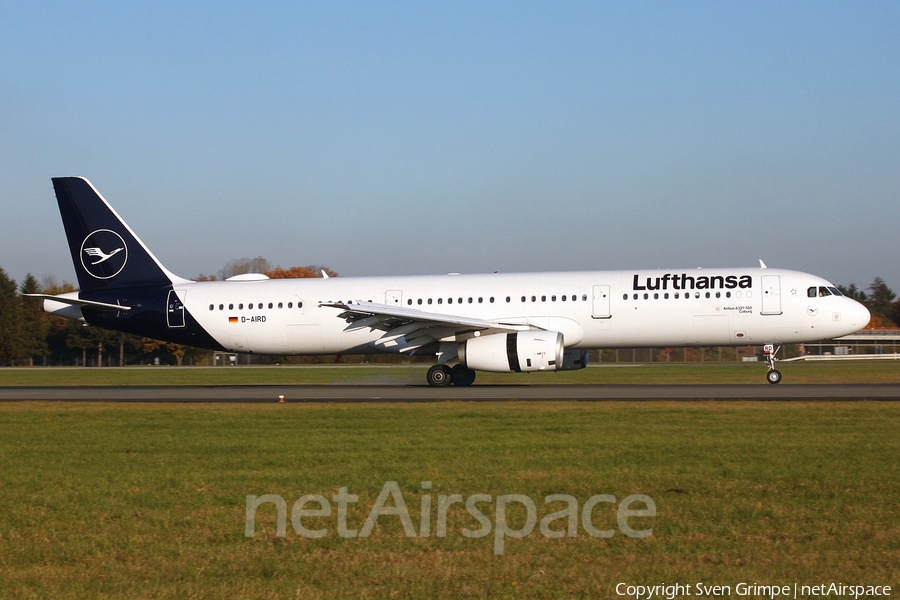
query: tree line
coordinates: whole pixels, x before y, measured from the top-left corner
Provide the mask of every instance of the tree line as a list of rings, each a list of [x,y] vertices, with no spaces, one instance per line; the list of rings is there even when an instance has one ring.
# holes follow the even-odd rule
[[[67,282],[58,284],[51,276],[40,282],[29,273],[19,285],[0,267],[0,365],[73,365],[101,364],[125,365],[127,356],[140,355],[141,363],[158,361],[163,364],[210,364],[210,351],[83,325],[78,322],[44,313],[41,309],[41,300],[24,296],[31,293],[56,294],[77,291],[75,286]],[[867,328],[888,328],[900,326],[900,301],[880,276],[864,290],[854,285],[838,286],[842,293],[865,304],[873,315]],[[273,267],[264,257],[236,259],[228,262],[216,275],[198,275],[197,281],[223,280],[236,275],[257,272],[272,278],[300,278],[321,277],[324,272],[330,277],[339,276],[334,270],[320,266]]]

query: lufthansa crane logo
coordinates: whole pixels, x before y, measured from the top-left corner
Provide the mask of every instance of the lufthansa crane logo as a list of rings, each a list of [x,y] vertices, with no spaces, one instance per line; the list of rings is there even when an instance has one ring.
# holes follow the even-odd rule
[[[122,237],[116,232],[106,229],[99,229],[89,234],[84,240],[81,246],[81,263],[86,272],[96,279],[111,279],[121,272],[127,261],[127,247]]]

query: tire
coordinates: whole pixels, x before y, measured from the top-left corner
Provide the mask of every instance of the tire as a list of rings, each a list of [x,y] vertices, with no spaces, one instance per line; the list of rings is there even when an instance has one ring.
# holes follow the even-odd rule
[[[780,371],[773,369],[766,374],[767,379],[770,384],[776,384],[780,383],[782,379],[782,375]]]
[[[444,387],[450,385],[452,381],[451,370],[447,365],[439,364],[431,367],[427,373],[427,381],[430,386],[435,387]]]
[[[476,372],[457,363],[451,370],[451,378],[453,385],[460,386],[470,386],[474,383],[476,376]]]

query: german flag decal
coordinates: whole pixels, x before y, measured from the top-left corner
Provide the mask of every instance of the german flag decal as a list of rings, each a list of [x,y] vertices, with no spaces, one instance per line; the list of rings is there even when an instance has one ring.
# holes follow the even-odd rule
[[[238,321],[238,317],[231,316],[233,317],[229,317],[229,323],[237,323]]]

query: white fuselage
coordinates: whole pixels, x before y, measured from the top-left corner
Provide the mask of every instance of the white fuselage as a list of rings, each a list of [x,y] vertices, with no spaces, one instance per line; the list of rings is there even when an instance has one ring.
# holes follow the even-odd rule
[[[394,305],[429,313],[470,317],[496,322],[515,323],[563,333],[566,348],[709,346],[807,342],[832,338],[858,331],[868,323],[869,312],[854,300],[827,292],[835,288],[822,278],[801,272],[767,268],[747,269],[734,268],[424,276],[262,280],[176,283],[174,288],[187,310],[226,350],[271,354],[309,354],[390,351],[375,343],[385,332],[364,328],[348,330],[340,309],[322,303],[366,301]],[[457,333],[442,341],[460,341]]]

